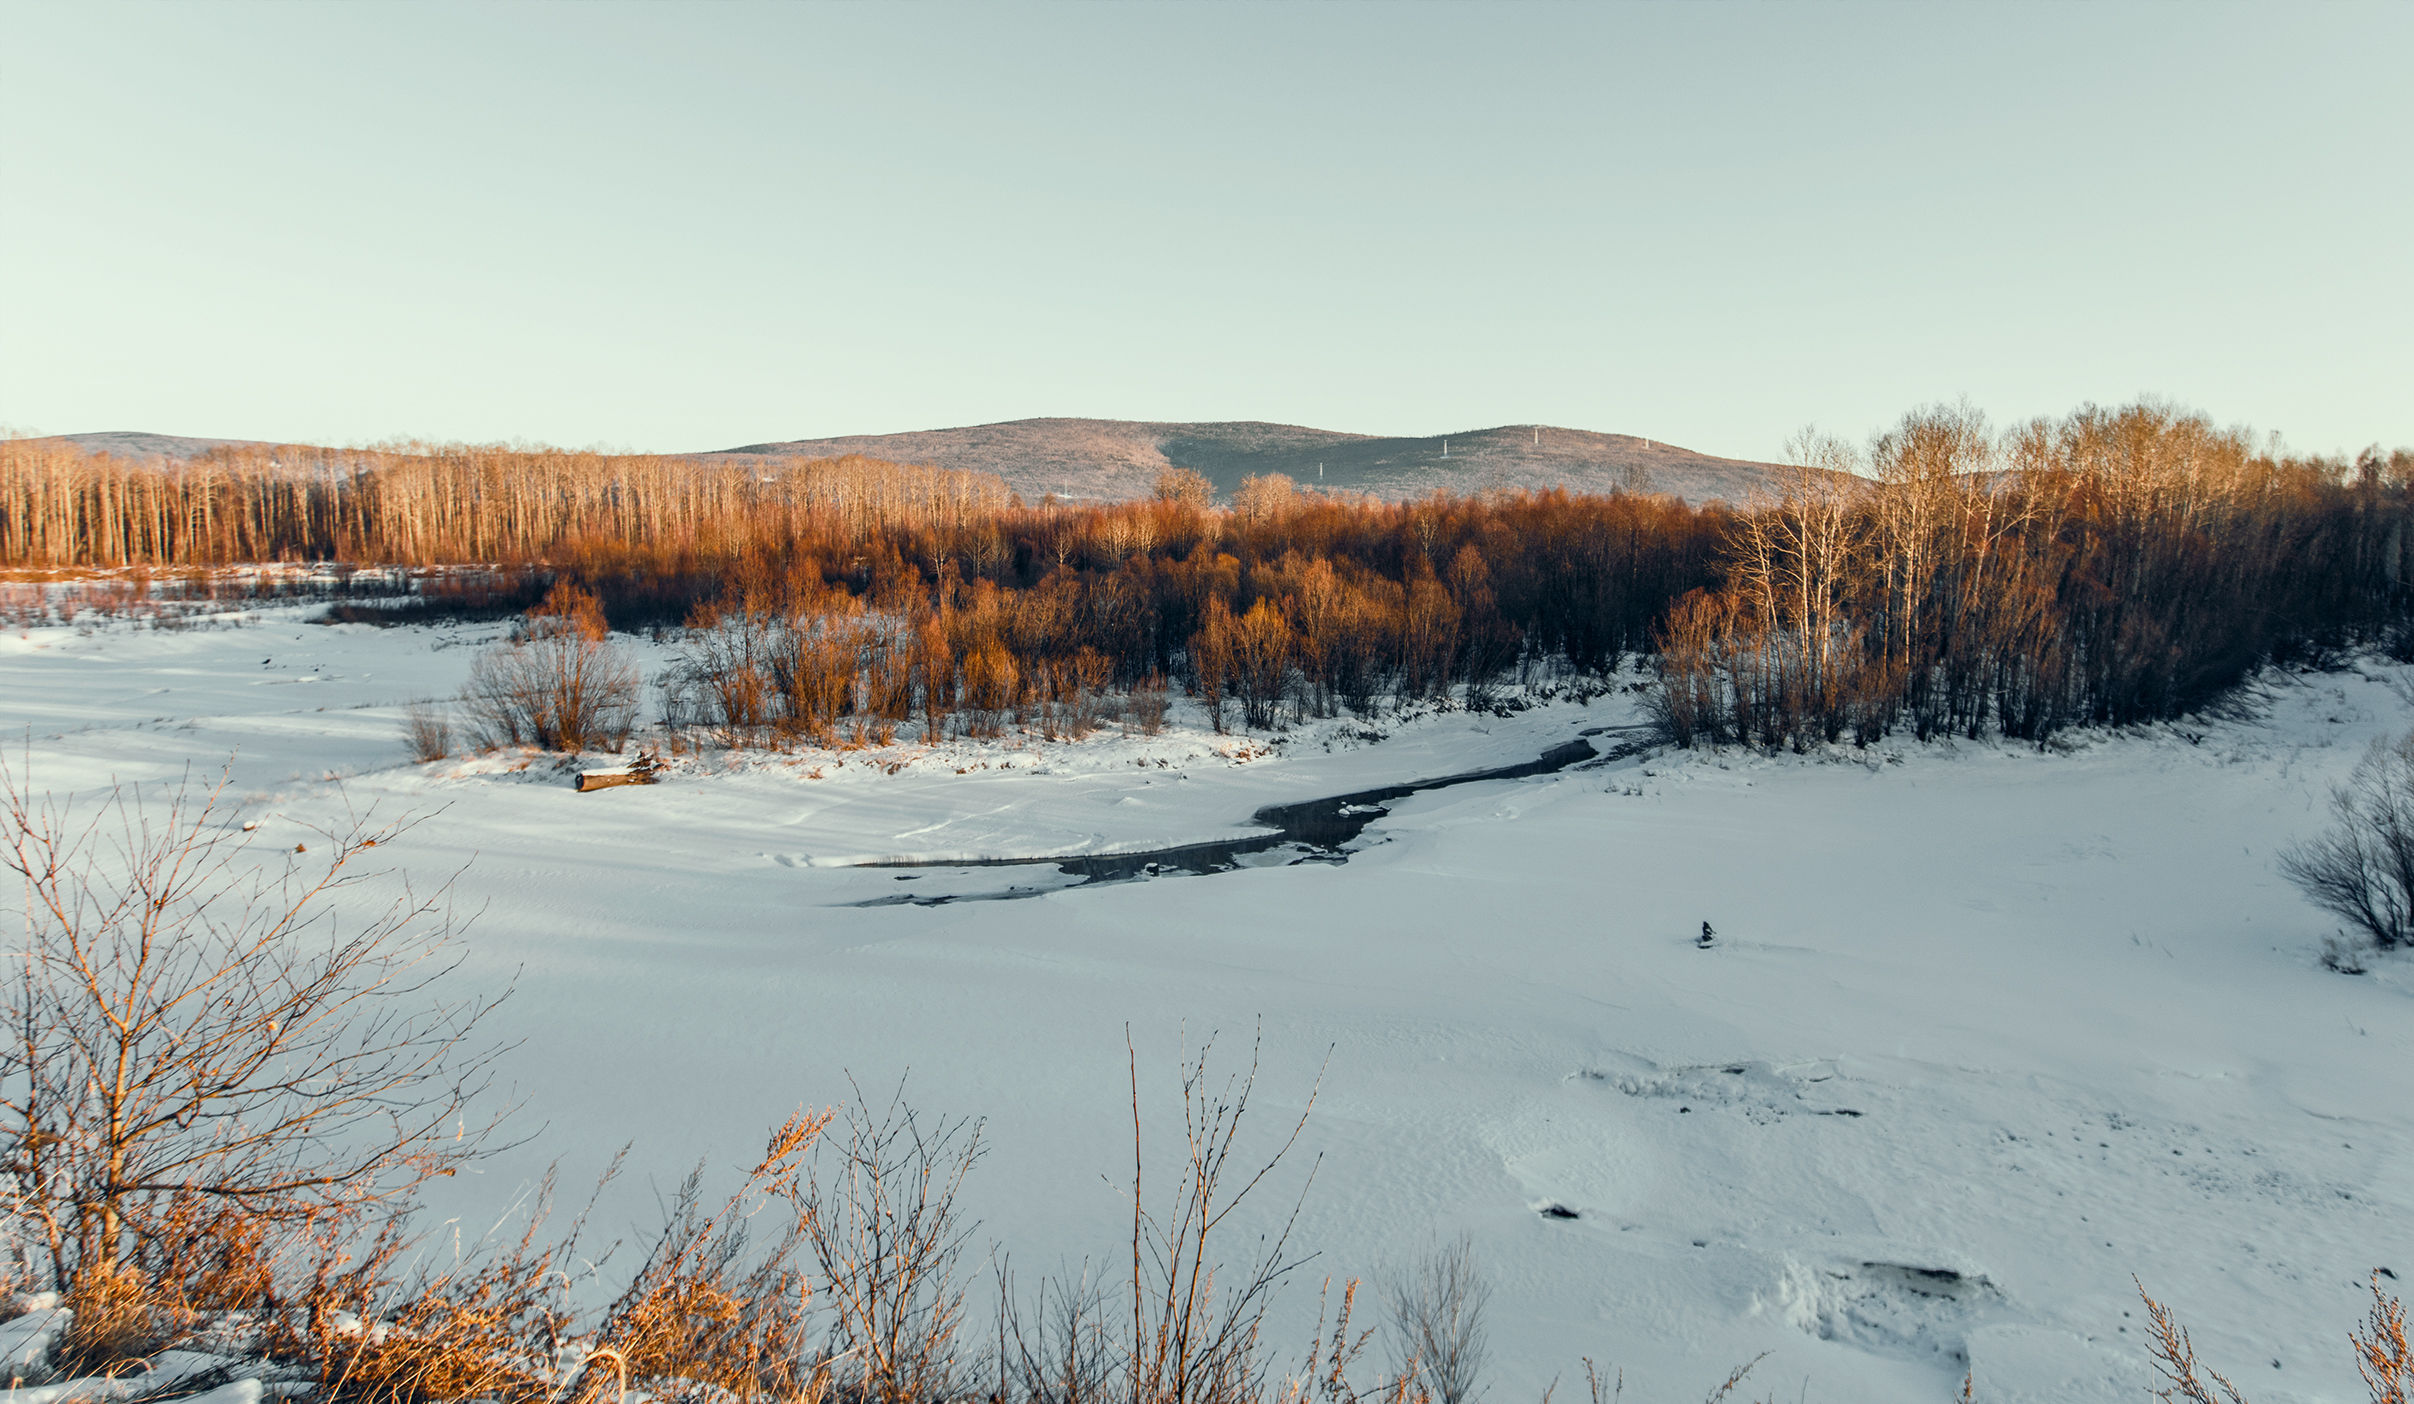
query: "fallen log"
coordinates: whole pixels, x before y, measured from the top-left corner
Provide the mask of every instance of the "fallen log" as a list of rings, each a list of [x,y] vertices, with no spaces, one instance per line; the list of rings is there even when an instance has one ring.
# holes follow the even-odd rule
[[[662,767],[658,758],[647,754],[628,765],[580,772],[576,777],[575,790],[582,793],[616,786],[654,784]]]

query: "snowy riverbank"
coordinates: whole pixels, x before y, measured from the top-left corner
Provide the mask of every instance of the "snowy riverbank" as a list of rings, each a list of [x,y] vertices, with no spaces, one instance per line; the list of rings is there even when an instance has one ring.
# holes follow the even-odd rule
[[[478,1231],[555,1155],[573,1185],[625,1141],[635,1171],[604,1207],[631,1222],[700,1154],[734,1160],[786,1111],[909,1080],[918,1106],[988,1117],[991,1152],[966,1189],[983,1227],[1028,1272],[1115,1255],[1129,1147],[1122,1031],[1130,1025],[1164,1117],[1182,1040],[1220,1029],[1230,1050],[1263,1024],[1266,1124],[1282,1119],[1330,1057],[1296,1174],[1323,1156],[1298,1235],[1322,1254],[1288,1301],[1311,1314],[1314,1274],[1379,1273],[1464,1230],[1494,1283],[1495,1399],[1531,1398],[1584,1355],[1622,1366],[1635,1398],[1687,1398],[1762,1350],[1758,1385],[1823,1401],[1946,1399],[1970,1362],[1986,1399],[2133,1400],[2146,1375],[2130,1274],[2181,1311],[2203,1354],[2263,1402],[2361,1398],[2343,1342],[2373,1268],[2414,1276],[2414,969],[2401,959],[2350,979],[2318,965],[2329,923],[2276,874],[2274,853],[2324,825],[2324,797],[2372,738],[2414,725],[2388,665],[2266,679],[2245,718],[2074,739],[2062,749],[1901,742],[1823,756],[1659,755],[1399,800],[1349,860],[1102,885],[1020,901],[859,908],[872,898],[998,876],[841,867],[851,859],[1098,852],[1229,835],[1260,805],[1527,759],[1585,729],[1635,721],[1632,698],[1400,721],[1371,743],[1340,722],[1297,731],[1280,747],[1177,725],[1161,737],[685,763],[664,784],[577,796],[549,762],[405,761],[402,707],[455,690],[492,629],[321,627],[271,608],[227,629],[34,628],[0,637],[0,722],[37,788],[159,781],[236,756],[233,791],[272,849],[358,805],[429,814],[390,860],[423,879],[457,871],[472,982],[519,985],[499,1016],[532,1144],[449,1186],[444,1208]]]

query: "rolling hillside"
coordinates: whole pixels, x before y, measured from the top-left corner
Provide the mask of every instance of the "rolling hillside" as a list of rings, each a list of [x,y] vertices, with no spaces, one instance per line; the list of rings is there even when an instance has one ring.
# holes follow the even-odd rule
[[[1714,457],[1650,439],[1550,426],[1506,426],[1431,437],[1384,437],[1250,421],[1185,423],[1045,418],[936,430],[757,443],[697,456],[823,457],[848,454],[998,473],[1028,502],[1052,493],[1069,499],[1112,500],[1143,496],[1166,467],[1200,471],[1226,496],[1249,474],[1285,473],[1306,486],[1364,492],[1389,500],[1418,496],[1437,489],[1461,492],[1562,486],[1587,493],[1619,489],[1672,494],[1697,504],[1715,499],[1742,502],[1769,479],[1772,464]],[[59,435],[54,441],[127,458],[190,459],[213,448],[261,442],[113,431]]]
[[[179,461],[191,459],[212,449],[224,447],[248,447],[267,441],[226,439],[171,435],[139,431],[103,431],[39,437],[31,442],[71,444],[87,452],[129,459],[162,458]]]
[[[1383,498],[1413,497],[1439,488],[1454,491],[1563,486],[1580,491],[1630,490],[1671,493],[1696,503],[1717,499],[1742,501],[1767,480],[1774,465],[1709,456],[1653,440],[1550,426],[1517,425],[1430,437],[1382,437],[1259,422],[1180,423],[1048,418],[939,430],[752,444],[728,451],[737,454],[818,456],[848,453],[999,473],[1028,500],[1049,493],[1072,498],[1113,499],[1143,495],[1166,467],[1194,468],[1226,495],[1250,474],[1285,473],[1305,485],[1367,492]]]

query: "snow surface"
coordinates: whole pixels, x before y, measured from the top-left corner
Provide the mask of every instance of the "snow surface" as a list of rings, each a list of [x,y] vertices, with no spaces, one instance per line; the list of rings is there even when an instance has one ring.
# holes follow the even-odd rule
[[[2134,1400],[2149,1377],[2130,1274],[2181,1313],[2205,1358],[2263,1401],[2362,1399],[2344,1343],[2375,1267],[2414,1277],[2414,970],[2401,958],[2356,979],[2320,968],[2330,922],[2276,874],[2275,853],[2326,824],[2323,799],[2372,739],[2414,726],[2394,665],[2267,677],[2239,716],[2076,739],[2063,749],[1903,742],[1815,757],[1666,753],[1422,794],[1390,805],[1344,864],[1265,860],[1238,872],[1075,887],[1051,867],[864,869],[861,859],[999,857],[1134,849],[1239,834],[1257,806],[1526,760],[1584,730],[1636,721],[1631,694],[1498,716],[1463,712],[1300,728],[1282,740],[1212,736],[1185,710],[1162,737],[681,760],[658,785],[573,793],[574,762],[495,756],[410,765],[400,735],[405,704],[452,693],[495,628],[322,627],[281,606],[186,630],[38,627],[0,635],[0,712],[13,768],[44,790],[163,783],[234,760],[232,790],[270,860],[354,808],[427,815],[391,857],[421,882],[455,872],[473,987],[517,986],[496,1019],[529,1144],[445,1185],[439,1209],[472,1237],[516,1205],[548,1159],[576,1186],[625,1142],[634,1168],[602,1206],[636,1233],[696,1157],[735,1163],[789,1110],[905,1087],[925,1111],[987,1117],[988,1157],[966,1186],[973,1213],[1022,1274],[1117,1260],[1131,1147],[1124,1037],[1132,1029],[1152,1136],[1177,1116],[1181,1051],[1219,1031],[1218,1065],[1234,1068],[1263,1030],[1258,1133],[1270,1147],[1324,1069],[1310,1127],[1246,1232],[1276,1224],[1317,1157],[1297,1236],[1321,1254],[1287,1292],[1279,1327],[1303,1345],[1322,1273],[1384,1275],[1464,1231],[1493,1284],[1494,1400],[1531,1399],[1585,1356],[1622,1368],[1633,1398],[1689,1398],[1764,1350],[1754,1385],[1817,1401],[1944,1400],[1973,1368],[1982,1399]],[[859,907],[894,895],[989,895],[1050,888],[1026,900]]]
[[[23,1307],[22,1314],[0,1324],[0,1372],[13,1380],[43,1368],[47,1364],[51,1349],[64,1332],[71,1319],[70,1312],[55,1304],[55,1298],[45,1294],[44,1301],[9,1304]]]

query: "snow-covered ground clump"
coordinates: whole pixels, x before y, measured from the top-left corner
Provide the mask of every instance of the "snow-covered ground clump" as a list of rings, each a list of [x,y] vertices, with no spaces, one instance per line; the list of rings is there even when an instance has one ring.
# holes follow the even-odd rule
[[[364,809],[424,816],[387,859],[422,882],[453,877],[468,959],[451,979],[512,994],[494,1017],[525,1143],[442,1185],[433,1207],[468,1238],[507,1218],[549,1161],[575,1184],[627,1143],[631,1167],[597,1214],[636,1227],[694,1161],[738,1162],[788,1113],[904,1087],[918,1108],[985,1118],[988,1153],[963,1190],[982,1239],[1033,1271],[1116,1260],[1131,1150],[1127,1030],[1148,1116],[1161,1118],[1186,1049],[1260,1040],[1263,1123],[1286,1127],[1322,1076],[1313,1116],[1250,1230],[1278,1228],[1312,1162],[1295,1238],[1318,1253],[1276,1318],[1304,1338],[1319,1277],[1392,1273],[1465,1234],[1492,1289],[1492,1399],[1532,1399],[1585,1356],[1619,1367],[1634,1398],[1687,1398],[1764,1351],[1754,1384],[1815,1401],[1943,1400],[1971,1373],[1982,1399],[2133,1400],[2151,1377],[2133,1276],[2187,1319],[2199,1350],[2261,1402],[2362,1398],[2344,1342],[2375,1269],[2414,1275],[2414,967],[2383,956],[2354,978],[2321,963],[2335,926],[2277,872],[2277,855],[2327,825],[2327,796],[2371,743],[2414,726],[2395,664],[2264,675],[2230,715],[2031,747],[1963,741],[1777,756],[1618,747],[1642,719],[1635,693],[1218,736],[1182,706],[1163,734],[675,756],[654,784],[576,793],[571,774],[624,761],[494,753],[413,764],[401,739],[409,705],[454,694],[498,627],[319,626],[299,607],[256,607],[214,628],[24,626],[0,637],[0,715],[19,782],[44,791],[164,786],[222,769],[263,853],[290,849]],[[1388,798],[1341,853],[1275,846],[1216,871],[1098,881],[1019,859],[1124,853],[1236,838],[1262,807],[1511,765],[1588,735],[1602,756],[1560,771]],[[668,650],[630,640],[651,672]]]

